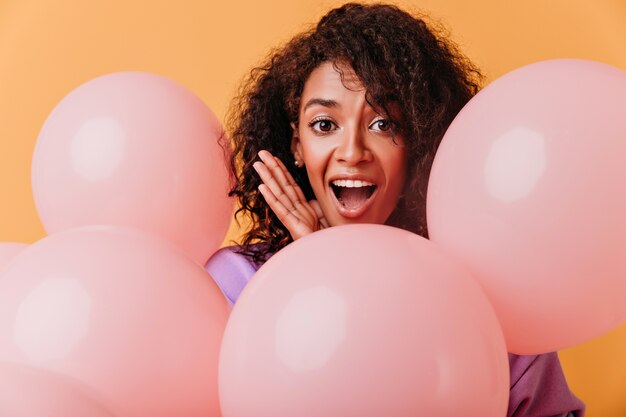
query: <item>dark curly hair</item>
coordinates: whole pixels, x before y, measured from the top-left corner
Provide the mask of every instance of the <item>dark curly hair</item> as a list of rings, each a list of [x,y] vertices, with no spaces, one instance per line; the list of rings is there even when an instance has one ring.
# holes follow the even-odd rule
[[[305,82],[313,70],[324,62],[345,63],[351,67],[364,85],[368,102],[384,110],[392,103],[398,104],[401,111],[400,120],[394,120],[406,142],[408,160],[406,184],[397,206],[386,223],[427,237],[425,210],[427,181],[434,155],[444,133],[458,112],[479,89],[482,75],[439,30],[429,27],[422,17],[415,17],[395,6],[382,4],[368,5],[350,3],[332,10],[323,17],[314,29],[296,36],[282,48],[272,52],[261,65],[253,70],[229,109],[228,126],[234,147],[231,159],[232,186],[229,195],[237,197],[241,206],[234,215],[247,214],[252,222],[238,251],[258,264],[292,241],[290,233],[266,203],[258,190],[261,180],[252,167],[259,151],[265,149],[285,162],[294,159],[290,149],[292,134],[291,122],[297,124],[300,99]],[[305,171],[288,164],[289,171],[301,188],[308,200],[315,198]],[[263,245],[249,245],[264,241]]]

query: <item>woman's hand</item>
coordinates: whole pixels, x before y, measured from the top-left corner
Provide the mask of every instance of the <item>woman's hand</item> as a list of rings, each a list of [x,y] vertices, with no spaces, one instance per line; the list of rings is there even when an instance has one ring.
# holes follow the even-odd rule
[[[267,203],[290,233],[293,239],[296,240],[306,235],[329,226],[317,201],[315,200],[307,201],[302,191],[284,165],[280,160],[264,150],[259,152],[260,161],[255,162],[253,166],[263,182],[258,188]]]

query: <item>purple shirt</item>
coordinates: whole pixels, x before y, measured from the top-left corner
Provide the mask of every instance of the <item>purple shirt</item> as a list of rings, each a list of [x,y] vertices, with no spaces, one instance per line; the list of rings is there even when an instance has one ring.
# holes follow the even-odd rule
[[[510,393],[507,417],[583,417],[585,405],[571,393],[567,384],[557,354],[553,352],[539,355],[508,355],[510,368]],[[205,267],[207,271],[214,279],[231,305],[235,303],[239,295],[259,267],[250,261],[244,256],[236,253],[236,246],[221,249],[210,258]]]

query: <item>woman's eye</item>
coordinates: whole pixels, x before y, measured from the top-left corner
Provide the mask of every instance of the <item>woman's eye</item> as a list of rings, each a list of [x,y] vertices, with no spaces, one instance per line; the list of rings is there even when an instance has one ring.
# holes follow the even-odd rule
[[[314,120],[308,125],[314,130],[320,132],[329,132],[335,129],[336,127],[335,123],[330,120],[326,119],[317,119],[319,120]]]
[[[393,130],[393,123],[386,119],[379,119],[375,121],[370,125],[371,130],[372,129],[377,130],[383,132],[388,132],[392,130]]]

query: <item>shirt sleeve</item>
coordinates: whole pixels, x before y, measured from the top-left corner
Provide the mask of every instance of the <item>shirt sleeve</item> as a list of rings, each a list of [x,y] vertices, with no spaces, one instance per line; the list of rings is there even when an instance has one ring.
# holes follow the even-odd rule
[[[236,301],[242,291],[256,271],[257,269],[246,257],[236,252],[234,247],[226,247],[219,250],[209,259],[205,265],[205,269],[211,276],[217,284],[231,305],[232,306]]]
[[[507,417],[584,417],[585,405],[573,395],[568,386],[557,354],[553,352],[539,355],[519,355],[509,354],[509,360],[511,375],[510,397]]]

